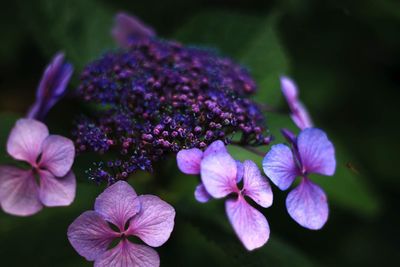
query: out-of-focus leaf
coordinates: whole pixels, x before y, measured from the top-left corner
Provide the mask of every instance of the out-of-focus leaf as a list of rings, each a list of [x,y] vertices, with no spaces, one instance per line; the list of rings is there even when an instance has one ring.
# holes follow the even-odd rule
[[[317,266],[308,257],[285,242],[272,233],[272,236],[266,245],[259,249],[249,252],[245,249],[236,236],[225,215],[221,200],[214,200],[209,203],[205,204],[201,207],[195,209],[191,208],[180,208],[183,203],[177,206],[178,212],[186,218],[192,225],[196,227],[201,235],[212,245],[223,249],[226,255],[222,256],[226,259],[223,265],[217,266],[251,266],[255,267],[270,266]],[[218,209],[211,208],[208,206],[215,204],[211,202],[221,202]],[[215,217],[219,217],[225,220],[215,220]]]
[[[335,138],[331,138],[335,145],[337,164],[336,172],[333,177],[318,177],[314,180],[322,186],[327,193],[329,199],[333,200],[333,203],[349,209],[362,215],[368,216],[372,216],[377,214],[379,210],[380,200],[371,189],[371,186],[363,175],[362,169],[357,169],[357,166],[350,165],[353,159],[350,155],[347,149],[341,146],[340,140],[336,140]]]
[[[81,0],[58,1],[44,0],[30,2],[24,1],[20,5],[21,10],[23,11],[26,23],[30,29],[36,41],[43,50],[49,57],[57,51],[61,50],[65,52],[69,60],[79,69],[90,61],[96,58],[107,49],[113,47],[113,41],[110,35],[110,30],[112,25],[113,11],[104,6],[102,2],[91,0],[79,1]]]
[[[190,18],[190,20],[177,30],[177,31],[173,36],[176,40],[184,43],[200,45],[214,48],[221,52],[223,55],[227,55],[236,59],[240,58],[241,53],[257,31],[262,20],[262,18],[219,9],[214,10],[202,11],[196,15]]]
[[[11,113],[0,113],[0,164],[5,164],[14,163],[15,161],[9,156],[8,155],[6,151],[6,142],[7,142],[10,131],[14,125],[17,119],[19,118],[18,115]]]
[[[279,38],[276,28],[276,24],[280,17],[278,14],[272,14],[268,17],[263,19],[260,23],[259,28],[253,35],[246,46],[242,48],[241,52],[240,61],[245,65],[250,67],[252,75],[256,79],[259,89],[255,100],[261,103],[277,106],[283,99],[280,91],[279,76],[287,74],[289,67],[289,61],[286,56],[283,46]]]

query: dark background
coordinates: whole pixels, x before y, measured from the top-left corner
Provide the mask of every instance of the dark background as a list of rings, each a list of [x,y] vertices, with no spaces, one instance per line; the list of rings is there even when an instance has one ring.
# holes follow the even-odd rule
[[[311,231],[301,228],[288,217],[283,204],[286,194],[274,187],[274,206],[265,212],[271,227],[271,238],[268,244],[257,252],[247,253],[238,242],[225,218],[222,200],[203,205],[193,201],[192,194],[196,182],[194,178],[178,175],[173,158],[158,172],[160,177],[141,174],[131,178],[131,182],[139,193],[150,193],[159,195],[174,205],[177,211],[176,225],[171,239],[159,250],[162,266],[387,266],[397,263],[400,236],[399,199],[399,138],[400,34],[400,2],[376,0],[332,1],[307,0],[263,1],[237,0],[203,1],[172,0],[166,1],[105,1],[87,0],[53,1],[47,0],[19,1],[2,1],[0,12],[1,41],[0,46],[0,162],[10,162],[5,155],[4,146],[9,130],[16,118],[23,116],[34,98],[34,93],[44,67],[56,51],[63,50],[76,69],[70,90],[76,87],[78,74],[85,64],[115,46],[109,34],[114,13],[123,10],[136,15],[155,29],[160,37],[180,40],[184,43],[216,47],[224,55],[231,57],[249,67],[259,85],[258,101],[278,107],[284,107],[279,89],[278,75],[287,74],[294,78],[301,89],[301,96],[318,126],[326,130],[336,144],[338,161],[338,173],[334,178],[316,177],[327,192],[331,209],[330,220],[322,231]],[[71,207],[47,209],[30,218],[19,218],[0,213],[0,266],[91,266],[72,249],[66,238],[66,227],[83,211],[92,208],[94,198],[102,189],[86,180],[83,170],[91,159],[87,156],[78,159],[75,168],[79,182],[76,202]],[[47,121],[51,131],[69,136],[73,116],[79,112],[79,104],[67,98],[51,112]],[[283,126],[293,128],[288,119],[274,114],[266,114],[272,132]],[[240,158],[249,156],[234,148]]]

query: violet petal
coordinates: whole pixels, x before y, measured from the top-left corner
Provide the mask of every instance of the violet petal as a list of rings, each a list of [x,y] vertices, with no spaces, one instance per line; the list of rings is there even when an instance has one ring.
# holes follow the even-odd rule
[[[72,75],[73,71],[73,67],[69,64],[64,62],[64,53],[57,53],[54,57],[50,63],[46,68],[37,90],[36,98],[35,102],[30,109],[27,115],[28,118],[35,119],[43,119],[47,113],[59,100],[64,94],[69,81]]]
[[[160,261],[158,253],[153,249],[145,245],[134,244],[129,241],[125,239],[119,242],[117,246],[111,249],[106,252],[99,258],[94,262],[94,267],[156,267],[160,266]]]
[[[209,201],[212,197],[207,191],[202,183],[201,182],[198,186],[197,184],[194,194],[196,200],[201,203],[205,203]]]
[[[264,178],[256,164],[253,161],[247,160],[243,163],[244,168],[243,185],[243,191],[242,189],[243,194],[253,199],[256,203],[265,208],[270,207],[273,201],[273,196],[271,188],[265,176]]]
[[[105,253],[107,249],[113,240],[119,236],[119,234],[113,231],[102,217],[101,215],[94,211],[86,211],[77,218],[74,221],[68,228],[67,234],[69,241],[74,248],[79,254],[87,259],[87,260],[92,261],[96,259],[104,253]]]
[[[49,170],[54,176],[61,177],[65,176],[70,170],[74,161],[75,153],[75,146],[71,140],[62,136],[54,135],[49,135],[44,141],[42,145],[42,154],[41,159],[39,164],[41,168]]]
[[[35,214],[43,208],[39,198],[39,189],[31,170],[25,170],[10,166],[0,166],[0,200],[2,209],[9,214],[21,216],[27,216]]]
[[[302,131],[298,136],[297,141],[298,149],[304,171],[308,173],[316,173],[330,176],[334,174],[336,166],[335,153],[333,145],[322,130],[315,128],[309,128]]]
[[[215,140],[217,141],[212,142],[207,148],[204,152],[204,157],[208,157],[207,156],[215,153],[224,152],[228,152],[226,148],[226,146],[224,142],[220,140]]]
[[[46,125],[38,121],[31,119],[19,119],[16,123],[11,132],[8,139],[7,146],[7,151],[14,159],[27,161],[29,163],[34,167],[37,159],[41,152],[42,143],[46,139],[49,134],[48,129]]]
[[[243,197],[239,196],[237,200],[228,199],[225,204],[226,212],[228,216],[230,222],[239,238],[247,250],[253,250],[262,246],[268,241],[270,232],[269,225],[264,215],[254,208],[247,203]]]
[[[303,227],[314,230],[317,230],[323,227],[326,222],[328,218],[329,209],[328,207],[327,198],[323,190],[318,186],[306,178],[303,178],[300,184],[288,194],[286,201],[287,210],[292,218]]]
[[[272,146],[270,150],[266,155],[263,160],[263,168],[265,173],[272,182],[282,190],[285,190],[291,185],[298,174],[298,168],[294,160],[292,151],[286,145],[280,144]]]
[[[112,223],[118,227],[121,231],[125,231],[125,225],[128,221],[130,219],[140,211],[141,205],[136,193],[132,187],[128,183],[124,181],[119,181],[105,189],[96,199],[95,204],[95,211],[102,215],[104,219]]]
[[[215,154],[211,154],[203,159],[201,166],[201,179],[207,191],[212,197],[216,198],[220,198],[224,197],[233,192],[237,192],[238,190],[236,185],[237,173],[237,163],[228,153],[220,152]]]
[[[292,112],[291,117],[296,126],[303,130],[304,129],[313,127],[313,123],[309,114],[303,103],[299,101],[298,103],[294,104],[292,108]]]
[[[139,197],[142,208],[138,214],[131,219],[129,228],[127,234],[136,236],[138,237],[147,244],[153,247],[158,247],[165,243],[169,238],[174,226],[175,211],[173,207],[156,196],[150,195],[141,195]]]
[[[291,111],[291,117],[295,124],[301,129],[312,127],[313,124],[308,112],[304,106],[300,101],[298,97],[298,91],[297,87],[294,82],[294,81],[287,77],[283,76],[281,78],[281,88],[282,92],[285,97]]]
[[[118,13],[115,18],[115,24],[112,30],[112,34],[114,38],[120,46],[125,48],[129,47],[129,44],[132,38],[139,37],[152,37],[156,35],[153,29],[146,25],[136,17],[125,13]]]
[[[200,173],[200,166],[203,155],[203,153],[200,149],[194,148],[190,149],[188,149],[182,150],[177,153],[177,164],[180,171],[186,174],[191,174],[195,175]]]
[[[76,188],[76,179],[74,173],[71,171],[63,177],[56,177],[51,173],[44,170],[40,170],[39,173],[40,179],[40,183],[39,196],[42,203],[46,206],[52,207],[53,206],[67,206],[71,204],[75,198]]]
[[[237,184],[238,182],[239,184],[242,179],[244,174],[244,168],[243,163],[237,160],[236,159],[237,169],[237,175],[236,180]]]

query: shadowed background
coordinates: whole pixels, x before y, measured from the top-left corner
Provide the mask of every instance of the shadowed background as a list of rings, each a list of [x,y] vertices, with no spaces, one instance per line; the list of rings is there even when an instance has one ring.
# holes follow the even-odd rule
[[[312,231],[299,227],[288,215],[284,206],[286,192],[281,192],[274,186],[274,206],[263,211],[271,226],[271,238],[267,245],[252,253],[247,253],[235,236],[224,213],[223,200],[201,205],[193,200],[193,192],[197,178],[179,174],[172,157],[159,167],[155,176],[141,173],[129,179],[137,192],[156,194],[173,204],[177,211],[176,225],[171,239],[162,247],[157,249],[161,258],[161,266],[384,266],[391,264],[399,250],[400,224],[398,205],[400,180],[398,169],[399,134],[398,111],[400,76],[400,3],[393,1],[358,0],[350,1],[285,0],[281,1],[222,0],[216,1],[116,1],[85,0],[53,1],[49,0],[27,1],[16,0],[3,3],[0,12],[1,31],[0,56],[0,164],[12,162],[5,152],[4,146],[10,129],[17,118],[23,116],[34,99],[35,90],[45,66],[53,55],[60,50],[64,51],[68,60],[76,67],[70,88],[72,92],[78,82],[78,74],[84,65],[115,46],[110,34],[114,13],[123,10],[135,15],[154,28],[161,38],[175,39],[184,43],[217,48],[221,54],[232,58],[248,67],[260,88],[255,100],[279,108],[286,108],[280,93],[278,75],[287,74],[294,78],[300,87],[302,100],[308,107],[316,125],[325,130],[336,145],[338,164],[337,174],[333,177],[313,177],[327,191],[331,210],[329,222],[321,231]],[[84,171],[94,159],[89,155],[77,158],[74,168],[78,178],[77,198],[71,207],[46,209],[34,216],[26,218],[15,217],[0,213],[0,250],[1,266],[91,266],[72,249],[66,237],[66,228],[81,212],[92,208],[95,197],[104,189],[87,181]],[[66,98],[50,112],[47,122],[51,132],[70,136],[73,119],[79,112],[80,104],[71,98]],[[295,128],[287,117],[274,114],[266,114],[268,124],[279,142],[278,127]],[[230,147],[238,159],[250,158],[261,163],[261,158],[234,147]]]

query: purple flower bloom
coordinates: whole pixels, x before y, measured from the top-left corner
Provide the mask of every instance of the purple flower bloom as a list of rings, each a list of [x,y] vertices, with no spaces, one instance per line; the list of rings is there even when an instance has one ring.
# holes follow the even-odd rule
[[[134,42],[134,38],[147,37],[152,37],[156,35],[153,29],[146,25],[142,22],[136,17],[125,13],[118,13],[115,17],[115,25],[112,30],[112,34],[114,38],[121,47],[128,48],[133,40]]]
[[[218,151],[203,158],[200,169],[202,182],[205,190],[208,194],[214,198],[223,198],[232,194],[236,196],[227,200],[225,204],[226,212],[230,222],[239,238],[247,250],[253,250],[262,246],[268,241],[270,232],[268,223],[264,215],[254,208],[246,201],[245,196],[249,197],[262,207],[266,208],[272,205],[273,197],[270,186],[266,178],[262,176],[258,168],[255,163],[249,160],[244,161],[242,172],[236,161],[225,151]],[[243,176],[243,188],[239,189],[237,184]]]
[[[334,147],[323,131],[316,128],[308,128],[301,131],[297,138],[293,138],[294,134],[285,129],[288,141],[291,143],[291,150],[288,146],[281,144],[274,145],[264,158],[263,163],[264,172],[271,180],[276,185],[282,190],[287,190],[298,176],[302,177],[299,185],[290,192],[286,200],[286,206],[291,217],[303,227],[315,230],[322,228],[327,220],[329,211],[327,202],[327,198],[323,190],[309,179],[309,175],[313,173],[330,176],[334,174],[336,166]]]
[[[64,62],[64,53],[57,53],[50,63],[47,67],[40,82],[39,86],[37,89],[36,98],[35,102],[30,109],[26,118],[42,120],[50,109],[55,105],[64,94],[68,83],[72,75],[73,71],[72,65]]]
[[[56,135],[49,135],[48,128],[42,123],[38,121],[30,119],[19,119],[10,134],[7,144],[7,151],[14,159],[24,161],[30,164],[31,168],[28,170],[18,168],[11,166],[0,166],[0,201],[2,209],[6,212],[14,215],[25,216],[31,215],[37,213],[44,206],[66,206],[71,204],[75,196],[76,183],[75,176],[71,170],[75,154],[74,146],[72,141],[64,137]],[[35,182],[38,175],[40,183]]]
[[[89,261],[94,261],[94,266],[98,267],[121,266],[135,266],[152,267],[161,265],[158,253],[150,247],[158,247],[164,244],[169,238],[174,226],[175,211],[173,207],[156,196],[150,195],[144,195],[138,196],[132,187],[124,181],[119,181],[109,187],[101,194],[97,198],[95,204],[94,211],[87,211],[80,215],[68,228],[68,238],[71,244],[78,253]],[[149,246],[137,244],[135,244],[128,240],[129,236],[134,236],[138,237]],[[114,247],[110,248],[111,243],[117,239],[119,240],[118,244]],[[109,224],[114,225],[117,230],[113,230]]]
[[[197,148],[187,149],[182,150],[177,153],[177,163],[178,167],[183,173],[191,175],[200,175],[201,163],[204,158],[215,153],[222,152],[228,153],[225,144],[221,140],[217,140],[210,144],[204,152]],[[196,188],[194,193],[195,199],[199,202],[204,203],[212,198],[207,191],[201,182]],[[243,175],[243,164],[237,160],[238,170],[237,178],[239,183]]]
[[[203,149],[217,139],[228,143],[234,133],[238,133],[243,138],[239,141],[245,145],[260,145],[268,142],[264,116],[250,97],[256,90],[255,83],[246,70],[229,59],[220,57],[215,53],[207,50],[184,46],[176,42],[138,36],[131,41],[127,50],[114,51],[91,63],[83,71],[77,92],[80,98],[87,103],[100,105],[102,108],[79,119],[73,133],[76,138],[76,147],[78,152],[91,151],[101,154],[109,152],[118,152],[117,157],[107,162],[97,163],[87,174],[93,181],[113,183],[117,180],[125,180],[129,175],[138,170],[152,171],[152,164],[167,155],[188,148]]]
[[[283,94],[285,97],[291,111],[291,117],[295,124],[302,130],[308,128],[313,127],[312,121],[307,110],[303,104],[298,97],[298,91],[297,87],[293,81],[289,77],[281,76],[281,87]]]

